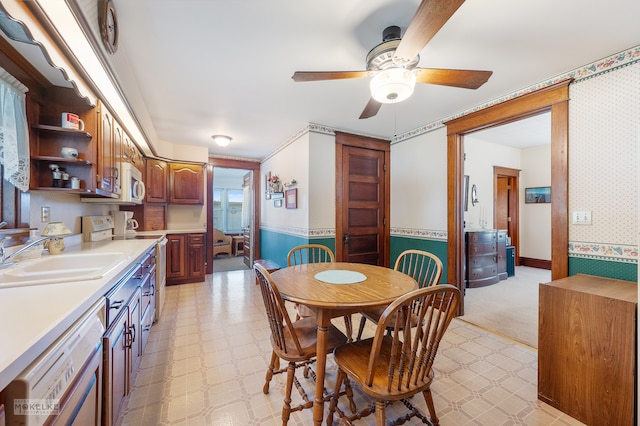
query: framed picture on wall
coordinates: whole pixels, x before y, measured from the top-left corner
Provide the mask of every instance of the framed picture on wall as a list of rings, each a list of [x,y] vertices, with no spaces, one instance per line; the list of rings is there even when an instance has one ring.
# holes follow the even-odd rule
[[[290,189],[285,191],[285,196],[286,208],[289,209],[296,209],[297,207],[297,189]]]
[[[529,204],[532,203],[551,203],[550,193],[552,188],[548,187],[533,187],[531,188],[525,188],[525,203]]]

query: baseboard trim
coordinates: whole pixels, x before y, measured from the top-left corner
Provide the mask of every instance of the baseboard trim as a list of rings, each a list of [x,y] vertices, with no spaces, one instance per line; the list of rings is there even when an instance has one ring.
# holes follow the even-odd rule
[[[520,266],[525,266],[542,269],[551,270],[552,268],[552,264],[551,260],[547,260],[537,259],[532,258],[520,257]]]

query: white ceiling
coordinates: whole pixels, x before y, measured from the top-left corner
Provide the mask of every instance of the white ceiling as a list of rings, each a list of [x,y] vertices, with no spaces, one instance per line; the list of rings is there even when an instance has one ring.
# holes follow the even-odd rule
[[[112,60],[116,73],[126,87],[133,87],[130,102],[142,119],[147,134],[172,143],[209,146],[209,152],[215,155],[261,159],[310,123],[389,139],[565,73],[640,44],[640,0],[467,0],[421,52],[419,66],[426,67],[492,70],[494,74],[485,85],[476,90],[419,84],[410,100],[394,105],[383,105],[377,116],[364,120],[357,119],[369,99],[368,79],[358,79],[296,83],[290,79],[294,71],[364,70],[367,52],[380,42],[383,29],[393,24],[405,30],[419,4],[419,0],[324,0],[320,1],[292,0],[114,0],[120,26],[119,48]],[[234,138],[227,148],[213,146],[212,134],[227,134]]]
[[[515,148],[524,149],[543,145],[547,145],[551,143],[551,116],[549,111],[529,118],[476,132],[465,136],[465,141],[470,140],[478,140],[497,144],[510,146]]]
[[[491,70],[495,73],[482,88],[473,90],[419,84],[411,99],[396,105],[383,105],[377,116],[364,120],[357,119],[369,99],[368,79],[295,83],[290,78],[295,70],[363,70],[367,52],[381,41],[382,30],[389,25],[398,25],[404,31],[419,4],[417,0],[392,1],[388,0],[259,1],[189,0],[114,0],[121,25],[119,55],[126,55],[159,138],[176,143],[212,145],[210,135],[222,133],[234,137],[232,144],[225,148],[210,146],[213,154],[255,158],[262,158],[311,122],[350,131],[389,138],[431,123],[640,44],[640,0],[467,0],[421,53],[419,66],[432,67]]]

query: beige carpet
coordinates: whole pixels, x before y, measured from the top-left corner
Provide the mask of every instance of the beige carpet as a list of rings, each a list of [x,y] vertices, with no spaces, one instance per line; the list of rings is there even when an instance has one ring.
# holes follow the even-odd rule
[[[223,272],[239,270],[246,270],[250,269],[244,264],[244,257],[242,256],[229,257],[225,255],[219,255],[213,259],[213,272]]]
[[[465,298],[465,313],[461,319],[501,335],[536,348],[538,347],[538,291],[539,283],[551,281],[551,272],[547,270],[521,266],[516,268],[514,276],[495,284],[478,288],[467,288]]]

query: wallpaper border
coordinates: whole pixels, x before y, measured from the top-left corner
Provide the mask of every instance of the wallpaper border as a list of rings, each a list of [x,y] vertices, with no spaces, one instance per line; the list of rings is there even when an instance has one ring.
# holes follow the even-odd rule
[[[312,229],[295,227],[285,226],[275,226],[261,225],[259,230],[262,230],[284,234],[296,236],[306,238],[314,238],[335,237],[335,229],[331,228],[320,228]]]
[[[569,257],[611,261],[637,264],[639,255],[638,246],[632,245],[611,244],[590,242],[569,242],[568,253]],[[305,238],[336,238],[335,229],[331,228],[318,228],[312,229],[284,226],[263,226],[259,229],[273,232]],[[398,237],[445,242],[447,241],[447,231],[441,230],[415,229],[413,228],[391,228],[389,236]]]

